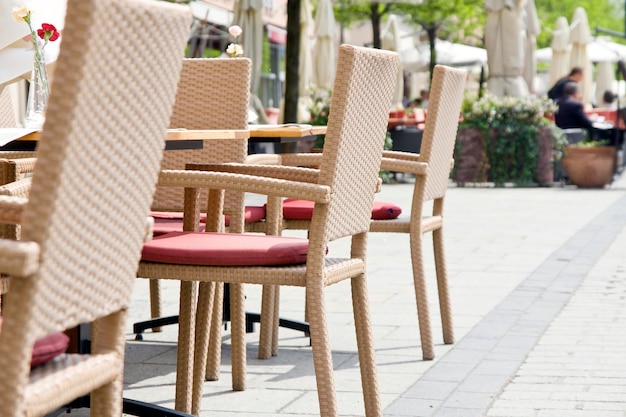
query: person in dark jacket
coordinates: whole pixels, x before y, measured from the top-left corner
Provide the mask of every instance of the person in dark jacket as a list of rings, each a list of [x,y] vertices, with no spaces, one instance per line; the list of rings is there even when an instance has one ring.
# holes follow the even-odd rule
[[[573,67],[568,75],[558,80],[554,85],[548,92],[547,94],[550,99],[557,101],[562,98],[564,92],[564,88],[566,84],[573,83],[579,83],[583,78],[583,69],[580,67]]]
[[[577,128],[582,128],[588,130],[588,137],[592,138],[593,123],[585,113],[583,105],[579,98],[579,88],[577,83],[571,82],[564,86],[562,99],[558,100],[558,109],[555,115],[555,124],[562,129]]]

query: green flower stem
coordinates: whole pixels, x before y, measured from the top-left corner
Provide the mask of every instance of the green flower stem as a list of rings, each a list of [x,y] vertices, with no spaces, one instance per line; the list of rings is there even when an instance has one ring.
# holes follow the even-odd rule
[[[43,53],[43,51],[47,43],[47,39],[40,50],[37,38],[37,33],[33,30],[30,19],[26,20],[25,18],[26,23],[27,23],[31,33],[31,38],[32,38],[35,56],[35,64],[38,70],[38,75],[40,79],[41,84],[47,96],[49,94],[48,83],[47,79],[43,75],[45,68],[45,59]]]

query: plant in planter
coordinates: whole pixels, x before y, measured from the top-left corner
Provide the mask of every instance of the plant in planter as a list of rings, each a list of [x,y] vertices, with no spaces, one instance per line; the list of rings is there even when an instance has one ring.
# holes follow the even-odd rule
[[[616,150],[615,146],[607,146],[607,141],[586,141],[575,144],[571,144],[565,147],[561,162],[571,184],[573,184],[581,188],[601,188],[611,183],[612,181],[615,168]]]
[[[452,176],[458,183],[481,181],[493,181],[497,186],[509,182],[523,185],[535,182],[544,184],[552,182],[552,146],[550,142],[554,142],[554,132],[544,115],[557,110],[552,99],[529,97],[520,98],[510,97],[498,98],[488,94],[479,99],[468,95],[464,101],[455,158],[458,163]]]

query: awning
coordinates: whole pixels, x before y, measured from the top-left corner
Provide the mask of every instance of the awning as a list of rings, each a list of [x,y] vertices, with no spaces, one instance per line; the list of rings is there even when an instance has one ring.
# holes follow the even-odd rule
[[[233,13],[226,9],[209,4],[203,1],[191,1],[189,4],[193,17],[196,19],[220,26],[231,26],[233,18]]]

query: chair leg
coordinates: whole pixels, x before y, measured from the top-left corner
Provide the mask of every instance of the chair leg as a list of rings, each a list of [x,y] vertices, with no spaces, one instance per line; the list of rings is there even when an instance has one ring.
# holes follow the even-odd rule
[[[410,242],[414,282],[415,292],[422,349],[423,359],[428,360],[434,359],[434,347],[430,319],[428,299],[423,261],[422,238],[421,230],[410,234]]]
[[[321,281],[318,288],[313,288],[307,287],[306,303],[307,303],[309,310],[312,350],[317,386],[319,404],[321,417],[336,417],[338,414],[334,382],[332,358],[328,334],[324,297],[322,285]]]
[[[274,295],[274,308],[273,323],[272,344],[272,348],[271,352],[272,356],[277,356],[278,352],[279,327],[279,322],[280,318],[279,316],[280,294],[280,287],[281,286],[277,285],[273,287],[275,292]]]
[[[193,364],[195,337],[195,314],[198,290],[197,282],[182,281],[180,292],[179,319],[177,365],[176,386],[175,409],[187,413],[191,413],[192,401],[193,379]]]
[[[220,375],[221,353],[221,339],[223,298],[224,292],[224,283],[216,283],[213,307],[213,312],[211,316],[210,335],[206,365],[205,378],[209,381],[217,381]]]
[[[125,340],[124,323],[126,322],[127,314],[127,309],[98,320],[92,325],[92,353],[115,350],[120,356],[120,371],[118,377],[108,384],[97,389],[91,393],[90,406],[90,415],[96,417],[106,417],[122,415],[123,368],[123,364]]]
[[[380,401],[376,364],[375,352],[371,327],[366,278],[364,274],[351,280],[353,309],[356,333],[362,384],[366,416],[382,416]]]
[[[157,318],[162,317],[161,304],[161,300],[160,281],[157,279],[149,279],[150,293],[150,300],[151,318]],[[152,329],[153,332],[161,332],[162,328],[160,326],[154,327]]]
[[[201,282],[199,286],[197,311],[196,316],[196,332],[193,369],[194,374],[193,377],[192,414],[199,415],[202,398],[208,352],[211,323],[211,314],[213,310],[213,305],[216,286],[214,282]]]
[[[264,285],[262,291],[262,301],[260,331],[258,357],[258,359],[269,359],[272,355],[274,327],[275,297],[275,286],[271,285]]]
[[[452,312],[447,275],[443,234],[442,228],[433,231],[433,241],[436,272],[441,319],[442,320],[443,338],[445,344],[454,344],[454,330]]]
[[[230,283],[231,328],[231,356],[232,378],[232,388],[236,391],[242,391],[246,389],[246,333],[245,328],[246,324],[245,309],[245,297],[242,284],[236,284]]]

